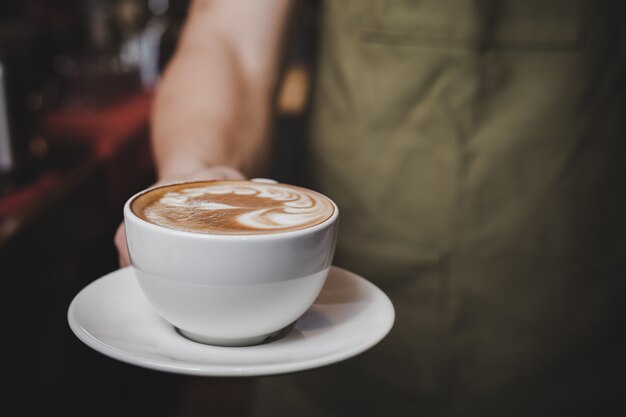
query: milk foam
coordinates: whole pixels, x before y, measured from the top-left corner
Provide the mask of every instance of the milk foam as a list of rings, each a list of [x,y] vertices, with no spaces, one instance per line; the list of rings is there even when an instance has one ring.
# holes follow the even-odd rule
[[[307,192],[296,187],[289,187],[278,184],[239,182],[226,182],[204,183],[200,186],[190,184],[189,188],[184,188],[166,192],[154,203],[144,209],[144,214],[147,220],[157,224],[194,231],[220,231],[224,232],[259,231],[269,232],[301,229],[322,222],[332,215],[334,209],[331,203],[325,198],[317,193]],[[210,225],[215,219],[224,221],[222,225]],[[200,222],[199,218],[210,218],[212,221]]]

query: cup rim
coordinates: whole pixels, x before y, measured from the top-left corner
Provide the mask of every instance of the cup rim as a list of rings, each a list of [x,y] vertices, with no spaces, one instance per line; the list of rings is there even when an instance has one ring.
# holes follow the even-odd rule
[[[175,181],[157,185],[142,190],[129,197],[123,207],[124,222],[131,221],[142,227],[159,232],[193,238],[208,240],[268,240],[283,239],[310,234],[325,228],[335,223],[339,215],[339,210],[335,202],[330,198],[316,191],[293,185],[275,182],[276,185],[285,185],[290,187],[303,188],[307,190],[321,195],[329,201],[333,207],[333,212],[330,217],[315,225],[307,228],[288,231],[276,232],[264,234],[231,234],[205,233],[195,232],[171,228],[146,221],[135,214],[130,207],[133,200],[145,193],[158,188],[181,184],[189,184],[207,182],[220,182],[227,181],[254,182],[251,180],[195,180],[191,181]]]

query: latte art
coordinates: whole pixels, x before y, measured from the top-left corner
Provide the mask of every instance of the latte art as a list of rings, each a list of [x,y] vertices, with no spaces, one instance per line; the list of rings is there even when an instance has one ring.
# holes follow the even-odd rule
[[[303,229],[321,223],[333,214],[334,208],[328,199],[317,193],[297,187],[285,185],[246,181],[215,181],[178,184],[156,188],[140,195],[131,204],[132,211],[142,219],[158,225],[181,230],[206,233],[237,234],[257,234],[272,233]]]

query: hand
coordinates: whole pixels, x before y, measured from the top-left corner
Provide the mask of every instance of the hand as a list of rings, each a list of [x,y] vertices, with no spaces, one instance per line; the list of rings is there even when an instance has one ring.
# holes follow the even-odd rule
[[[171,182],[180,181],[211,180],[238,180],[245,179],[245,176],[239,171],[233,168],[225,166],[215,166],[217,167],[208,168],[183,177],[167,180],[162,180],[154,184],[153,187]],[[122,222],[115,233],[114,241],[119,257],[119,267],[130,266],[130,260],[128,252],[124,227]]]

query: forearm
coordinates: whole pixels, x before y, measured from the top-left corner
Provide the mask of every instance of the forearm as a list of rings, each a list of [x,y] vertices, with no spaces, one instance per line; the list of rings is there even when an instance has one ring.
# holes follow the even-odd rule
[[[152,144],[160,180],[183,178],[212,166],[227,166],[240,170],[250,176],[262,174],[270,152],[270,144],[267,136],[271,111],[271,101],[280,52],[280,39],[289,6],[288,0],[275,0],[258,15],[259,10],[241,10],[228,1],[216,4],[197,1],[193,6],[176,53],[167,69],[157,90],[152,120]],[[246,2],[248,6],[258,2]]]
[[[181,51],[174,59],[157,91],[152,120],[152,142],[159,178],[165,179],[185,177],[202,168],[218,165],[228,165],[248,173],[259,170],[267,157],[269,144],[266,135],[269,110],[269,94],[257,85],[245,86],[239,79],[235,63],[224,61],[223,52],[217,51],[198,53],[191,51]],[[215,44],[216,49],[222,48]]]

